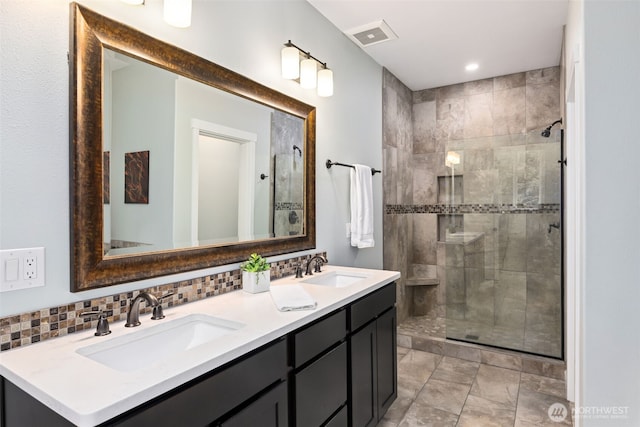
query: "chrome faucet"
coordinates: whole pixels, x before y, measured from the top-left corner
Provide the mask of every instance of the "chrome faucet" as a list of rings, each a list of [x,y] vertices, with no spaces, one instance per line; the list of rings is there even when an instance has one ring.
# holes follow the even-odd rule
[[[311,271],[311,266],[315,260],[315,266],[314,271],[318,273],[322,271],[321,270],[322,263],[328,263],[328,262],[327,258],[319,254],[316,254],[307,262],[305,275],[310,275],[314,274]]]
[[[130,305],[127,315],[127,321],[124,327],[135,327],[140,325],[139,316],[140,304],[144,299],[148,305],[154,308],[160,304],[158,299],[153,295],[149,293],[145,292],[141,292],[133,299]]]

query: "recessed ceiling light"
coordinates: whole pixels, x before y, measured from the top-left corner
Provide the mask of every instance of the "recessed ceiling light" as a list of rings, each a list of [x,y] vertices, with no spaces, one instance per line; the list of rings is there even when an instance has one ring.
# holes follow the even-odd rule
[[[479,67],[480,66],[476,63],[469,63],[471,64],[467,64],[465,68],[468,71],[474,71],[478,69]]]

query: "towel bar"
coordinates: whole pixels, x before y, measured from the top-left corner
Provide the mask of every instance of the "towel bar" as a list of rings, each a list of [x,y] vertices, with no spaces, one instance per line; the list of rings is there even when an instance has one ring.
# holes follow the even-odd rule
[[[333,162],[329,159],[328,158],[325,164],[327,169],[329,169],[334,165],[355,168],[355,166],[354,165],[346,164],[338,162]],[[372,175],[375,175],[376,173],[380,173],[383,171],[372,168],[371,171]]]

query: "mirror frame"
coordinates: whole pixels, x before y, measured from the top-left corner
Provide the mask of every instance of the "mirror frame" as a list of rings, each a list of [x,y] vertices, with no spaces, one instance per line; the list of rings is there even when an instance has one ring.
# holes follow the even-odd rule
[[[70,111],[70,223],[71,292],[78,292],[128,282],[239,262],[254,252],[267,256],[311,249],[315,248],[316,235],[315,224],[315,108],[251,80],[241,75],[172,45],[153,38],[130,27],[107,18],[76,3],[70,3],[71,22],[69,59]],[[304,208],[305,234],[298,236],[273,238],[223,245],[192,247],[134,255],[103,256],[103,187],[102,66],[103,47],[140,59],[151,64],[219,89],[305,119],[304,132]]]

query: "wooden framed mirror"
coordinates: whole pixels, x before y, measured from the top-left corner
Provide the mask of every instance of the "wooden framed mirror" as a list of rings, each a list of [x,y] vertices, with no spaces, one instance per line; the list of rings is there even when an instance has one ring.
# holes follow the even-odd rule
[[[76,292],[138,280],[239,262],[253,252],[268,256],[315,248],[315,108],[262,85],[223,67],[100,15],[76,3],[71,3],[70,66],[70,193],[71,225],[71,291]],[[198,238],[192,202],[196,193],[180,186],[195,179],[192,173],[176,173],[170,177],[161,175],[173,165],[178,171],[178,155],[163,166],[159,164],[157,150],[138,146],[123,148],[117,156],[106,154],[115,139],[107,125],[122,108],[105,106],[106,98],[113,102],[108,84],[107,59],[116,57],[169,73],[172,79],[194,87],[215,91],[219,99],[228,98],[233,102],[249,102],[244,108],[260,110],[272,120],[266,126],[272,135],[281,123],[292,122],[299,126],[300,139],[291,152],[278,158],[272,144],[261,149],[269,154],[266,160],[270,168],[261,172],[254,167],[238,166],[240,181],[251,187],[253,181],[258,185],[287,161],[296,162],[288,179],[295,182],[299,201],[283,202],[273,196],[276,177],[268,179],[271,197],[269,206],[245,210],[259,219],[246,221],[249,230],[231,232],[229,237]],[[147,237],[122,238],[108,232],[115,227],[115,208],[109,202],[128,188],[109,187],[108,182],[121,177],[122,169],[112,176],[114,162],[125,164],[126,159],[146,165],[146,180],[151,180],[145,197],[128,197],[126,203],[142,203],[128,206],[129,216],[140,221],[129,224],[129,228],[140,229],[155,220],[154,211],[173,218],[173,222],[149,231]],[[151,203],[154,195],[151,189],[174,195],[164,210]],[[297,226],[297,231],[275,232],[275,224],[280,213]],[[191,232],[177,241],[162,242],[150,241],[160,234],[177,236],[182,228]],[[265,214],[272,227],[267,231],[254,231],[252,223],[265,222]],[[233,127],[233,140],[254,133],[236,129],[245,125],[241,124]],[[118,241],[136,241],[131,245],[122,245],[114,249],[110,237]],[[216,198],[218,210],[226,212],[230,205]],[[218,129],[231,129],[223,123],[206,131],[217,135]],[[158,178],[163,178],[174,187],[163,189]],[[138,137],[137,141],[160,138],[149,131],[149,137]],[[202,123],[202,117],[190,116],[190,123]],[[125,166],[124,179],[135,180]],[[179,120],[175,119],[174,133],[178,134]],[[192,128],[179,130],[192,136]],[[265,139],[260,132],[256,132],[258,142]],[[285,207],[286,212],[277,212],[276,207]],[[178,223],[176,217],[184,217],[186,222]],[[254,206],[250,198],[243,206]],[[226,105],[221,110],[234,111]],[[156,103],[154,90],[151,102]],[[195,158],[190,151],[186,157]],[[174,147],[166,151],[179,151]],[[153,116],[157,123],[161,118]]]

